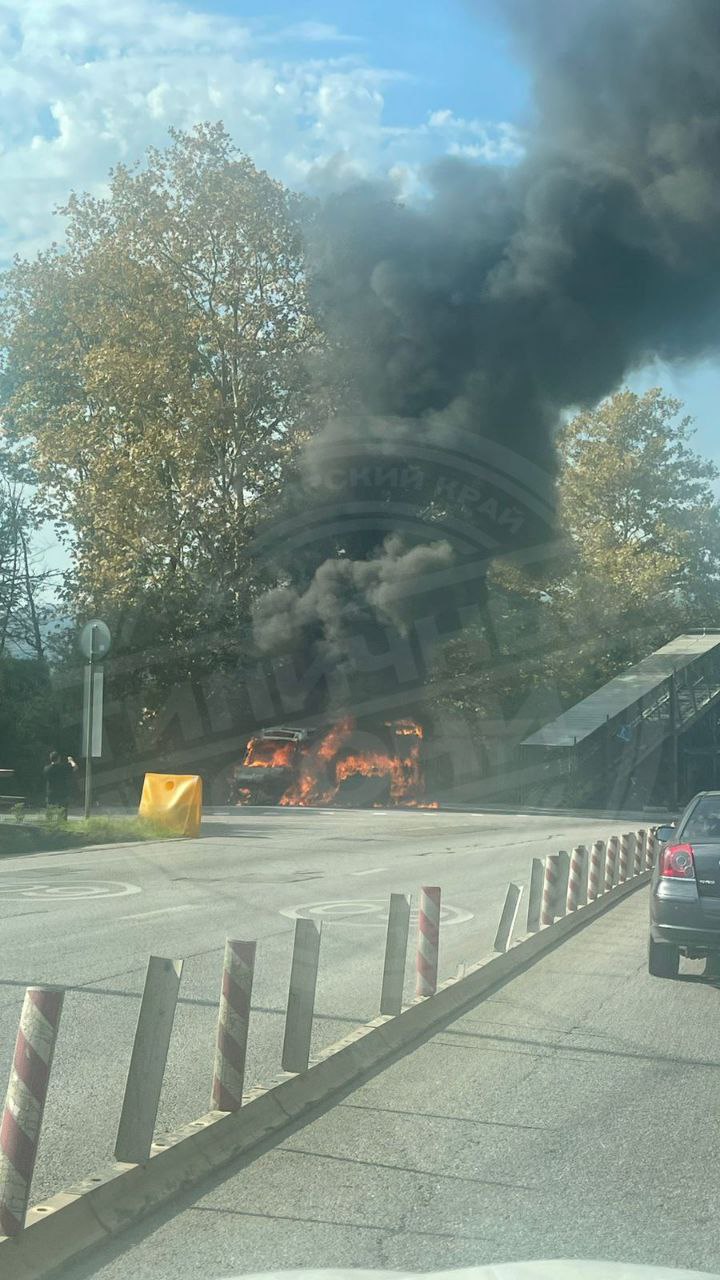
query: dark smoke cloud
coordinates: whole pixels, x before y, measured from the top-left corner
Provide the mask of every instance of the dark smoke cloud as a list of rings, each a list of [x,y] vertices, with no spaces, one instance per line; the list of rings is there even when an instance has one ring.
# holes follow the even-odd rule
[[[425,176],[426,194],[414,207],[399,204],[386,184],[363,184],[325,201],[309,247],[315,300],[333,344],[338,376],[347,387],[347,413],[313,438],[302,465],[303,494],[313,495],[337,455],[338,441],[377,461],[407,461],[417,443],[439,459],[468,446],[504,445],[527,464],[526,491],[533,491],[533,467],[553,472],[553,431],[563,408],[593,403],[617,386],[627,372],[655,356],[671,360],[715,352],[720,334],[720,5],[717,0],[499,0],[491,7],[510,24],[519,54],[530,65],[536,112],[524,159],[514,167],[490,167],[449,158],[432,165]],[[378,518],[338,523],[313,545],[318,567],[309,587],[271,594],[259,605],[257,634],[260,646],[315,644],[339,654],[358,619],[398,625],[392,594],[397,574],[426,572],[417,542],[433,543],[433,521],[444,529],[457,504],[422,481],[405,504],[415,508],[389,542],[387,521],[398,501],[378,483],[362,491]],[[445,541],[443,554],[462,564],[475,527],[481,542],[486,527],[468,511],[463,536]],[[531,519],[512,541],[509,516],[494,530],[497,551],[538,538]],[[358,492],[351,467],[334,483],[338,510],[351,508]]]
[[[297,635],[320,625],[318,644],[329,658],[341,664],[350,651],[354,637],[369,625],[373,628],[378,620],[403,632],[413,619],[416,597],[413,587],[417,580],[446,569],[453,564],[453,550],[446,541],[407,549],[397,536],[389,536],[375,557],[364,561],[328,560],[318,568],[308,588],[304,592],[290,587],[281,587],[267,593],[260,601],[255,616],[255,630],[258,644],[267,652],[283,652],[292,646]]]

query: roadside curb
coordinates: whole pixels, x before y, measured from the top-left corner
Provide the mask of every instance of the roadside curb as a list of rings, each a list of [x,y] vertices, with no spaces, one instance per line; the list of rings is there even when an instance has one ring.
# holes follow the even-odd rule
[[[439,799],[440,812],[462,812],[503,816],[522,815],[586,819],[615,822],[643,822],[677,816],[681,809],[671,810],[655,807],[646,809],[630,808],[623,810],[580,809],[514,805],[514,806],[490,802],[473,804],[464,802],[444,801]]]
[[[283,1073],[270,1086],[253,1088],[245,1094],[243,1107],[235,1113],[212,1111],[153,1143],[150,1159],[144,1164],[112,1164],[35,1207],[28,1215],[26,1230],[14,1237],[0,1237],[0,1267],[4,1280],[44,1280],[76,1257],[104,1243],[196,1183],[274,1137],[279,1142],[288,1127],[333,1101],[334,1096],[356,1085],[368,1074],[411,1050],[427,1032],[453,1018],[507,980],[649,882],[651,871],[645,871],[537,932],[525,936],[504,953],[488,955],[465,970],[464,975],[441,982],[435,995],[414,1000],[397,1016],[381,1016],[361,1026],[314,1057],[308,1070],[299,1074]]]
[[[76,853],[110,851],[159,843],[163,844],[184,842],[188,838],[184,836],[172,836],[164,837],[160,836],[149,840],[141,839],[83,845],[79,844],[59,848],[37,849],[32,849],[13,852],[5,852],[0,849],[0,862],[6,859],[52,856],[57,856]]]
[[[644,821],[676,817],[679,810],[667,810],[657,807],[645,809],[611,810],[594,810],[496,804],[479,802],[475,803],[438,799],[439,809],[396,806],[370,810],[366,808],[348,806],[334,812],[352,813],[383,812],[390,814],[424,814],[462,813],[482,815],[515,816],[521,815],[586,819],[617,822]],[[203,812],[205,818],[273,813],[281,809],[279,805],[238,805],[234,806],[207,806]],[[327,806],[289,806],[282,809],[283,813],[300,815],[310,812],[328,812]]]

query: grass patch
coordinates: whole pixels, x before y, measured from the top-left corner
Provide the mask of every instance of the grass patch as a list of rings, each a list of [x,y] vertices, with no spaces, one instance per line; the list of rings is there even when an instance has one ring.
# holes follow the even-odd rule
[[[106,843],[138,842],[171,838],[175,833],[160,824],[138,817],[108,816],[93,816],[86,820],[66,820],[60,815],[39,816],[15,813],[0,819],[0,857],[40,851],[53,851]]]

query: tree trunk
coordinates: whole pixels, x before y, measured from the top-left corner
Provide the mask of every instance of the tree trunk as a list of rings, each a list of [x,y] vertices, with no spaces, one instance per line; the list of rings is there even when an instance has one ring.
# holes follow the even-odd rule
[[[27,543],[24,534],[20,531],[20,538],[23,554],[24,576],[25,589],[27,597],[36,656],[40,662],[44,660],[44,652],[42,639],[34,597],[34,586],[30,573]]]
[[[5,600],[4,612],[0,624],[0,655],[4,652],[10,623],[15,605],[18,561],[18,526],[14,520],[13,534],[14,538],[12,570]]]

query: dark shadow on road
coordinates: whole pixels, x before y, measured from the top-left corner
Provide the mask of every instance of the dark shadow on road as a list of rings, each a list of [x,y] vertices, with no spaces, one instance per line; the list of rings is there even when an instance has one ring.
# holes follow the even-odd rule
[[[274,809],[266,811],[256,811],[250,816],[232,825],[221,821],[214,822],[212,818],[203,820],[199,836],[187,838],[188,842],[195,840],[203,841],[227,838],[246,838],[265,839],[273,837],[286,829],[286,823],[280,814],[289,813],[289,809]],[[125,840],[73,846],[62,849],[32,850],[6,850],[0,847],[0,870],[4,862],[12,863],[20,859],[34,860],[40,858],[50,859],[71,857],[101,848],[111,852],[118,849],[126,850],[129,856],[132,852],[156,852],[158,845],[162,848],[180,842],[185,843],[185,838],[170,835],[167,840]],[[300,813],[309,815],[314,811],[301,809]],[[268,820],[273,818],[274,822],[268,827]]]
[[[544,1056],[551,1056],[554,1052],[570,1058],[576,1054],[578,1062],[589,1056],[606,1057],[687,1067],[706,1068],[720,1068],[720,1060],[695,1059],[657,1053],[647,1053],[582,1045],[573,1042],[565,1044],[558,1042],[528,1039],[475,1032],[445,1029],[444,1035],[469,1039],[482,1042],[490,1048],[494,1046],[511,1046],[507,1048],[498,1048],[498,1052],[515,1053],[521,1056],[540,1056],[531,1050],[548,1050]],[[438,1040],[437,1043],[449,1048],[461,1048],[473,1049],[472,1045],[461,1046],[452,1040]]]
[[[372,1160],[365,1160],[355,1157],[348,1157],[316,1152],[307,1149],[282,1146],[278,1149],[280,1155],[298,1155],[308,1158],[381,1169],[431,1178],[438,1181],[453,1181],[477,1185],[499,1187],[504,1189],[534,1192],[538,1190],[537,1184],[516,1183],[493,1179],[484,1179],[457,1174],[443,1173],[436,1171]]]
[[[294,1216],[290,1215],[253,1212],[248,1210],[227,1209],[211,1206],[194,1206],[193,1212],[215,1214],[272,1221],[294,1222],[301,1224],[336,1226],[371,1231],[390,1236],[399,1234],[424,1238],[435,1238],[453,1240],[464,1240],[478,1243],[498,1245],[502,1244],[501,1238],[496,1239],[487,1236],[465,1235],[457,1231],[435,1231],[409,1230],[403,1225],[394,1226],[390,1224],[384,1226],[338,1219]],[[63,1280],[81,1280],[81,1274],[71,1275],[63,1273]],[[92,1272],[83,1272],[83,1276],[87,1275],[92,1276]]]
[[[367,1106],[355,1103],[343,1102],[338,1105],[343,1109],[402,1116],[413,1119],[420,1118],[427,1118],[453,1122],[470,1124],[474,1126],[493,1127],[536,1131],[546,1133],[557,1132],[553,1126],[528,1124],[517,1122],[479,1120],[476,1116],[461,1116],[417,1110],[408,1110],[376,1106]]]
[[[263,823],[272,818],[280,825],[294,818],[306,817],[316,819],[333,817],[340,812],[367,812],[367,810],[350,810],[340,808],[330,811],[301,806],[269,806],[264,808],[247,806],[241,806],[228,813],[203,814],[201,831],[214,826],[221,828],[228,825],[226,820],[235,818],[246,823],[254,821]]]

